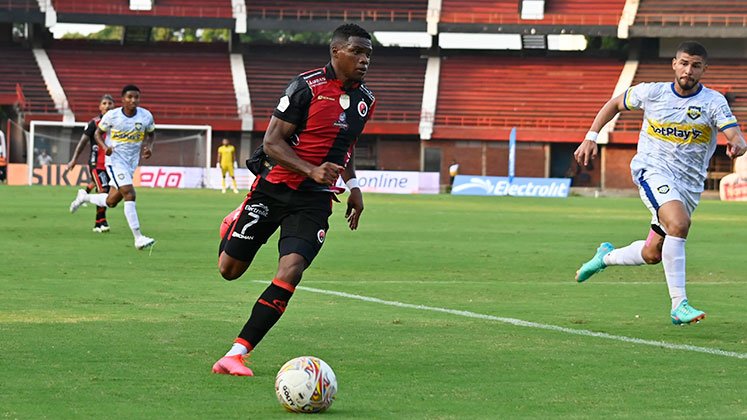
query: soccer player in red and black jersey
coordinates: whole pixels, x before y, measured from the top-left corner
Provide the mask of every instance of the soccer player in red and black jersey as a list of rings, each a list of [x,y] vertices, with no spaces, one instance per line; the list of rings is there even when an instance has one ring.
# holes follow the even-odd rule
[[[375,98],[363,81],[369,65],[372,51],[371,35],[355,24],[345,24],[334,31],[330,45],[331,61],[326,66],[300,74],[291,81],[276,107],[263,140],[262,152],[266,153],[255,171],[257,178],[242,205],[224,220],[219,255],[219,271],[225,279],[232,280],[241,276],[249,267],[258,250],[280,226],[281,231],[278,246],[280,256],[275,277],[256,302],[249,318],[228,353],[214,364],[212,372],[252,377],[252,372],[242,361],[281,317],[303,274],[320,250],[325,240],[335,194],[344,190],[334,186],[341,175],[350,190],[347,205],[346,216],[350,230],[357,229],[363,206],[362,195],[357,183],[354,166],[354,146],[366,123],[371,117],[375,108]]]
[[[90,120],[86,126],[79,142],[76,147],[72,157],[67,166],[67,170],[70,170],[76,166],[76,160],[82,152],[86,144],[90,144],[90,154],[88,162],[91,176],[91,181],[86,188],[87,194],[94,188],[100,193],[108,193],[109,189],[109,178],[105,166],[105,151],[99,147],[95,139],[94,134],[99,122],[105,113],[114,108],[114,100],[111,95],[106,94],[102,96],[99,106],[100,115]],[[106,217],[106,207],[96,207],[96,219],[93,231],[99,233],[108,232],[110,229]]]

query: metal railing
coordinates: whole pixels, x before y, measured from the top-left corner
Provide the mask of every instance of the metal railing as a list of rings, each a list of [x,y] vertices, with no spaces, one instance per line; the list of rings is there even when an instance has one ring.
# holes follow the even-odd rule
[[[636,16],[635,25],[652,26],[668,26],[691,27],[700,26],[713,27],[747,27],[747,14],[685,14],[645,13],[638,13]]]

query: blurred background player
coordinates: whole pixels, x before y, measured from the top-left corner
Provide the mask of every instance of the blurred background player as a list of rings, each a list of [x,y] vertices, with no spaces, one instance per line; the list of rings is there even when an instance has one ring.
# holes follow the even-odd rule
[[[303,274],[320,250],[325,240],[335,192],[342,192],[334,186],[340,174],[350,190],[346,215],[350,230],[356,230],[363,207],[363,198],[355,176],[354,148],[358,138],[374,110],[375,98],[362,81],[369,67],[372,48],[371,36],[362,27],[347,23],[334,31],[330,45],[331,62],[324,67],[305,72],[291,81],[276,107],[263,140],[263,148],[267,156],[245,201],[224,222],[228,225],[219,248],[219,271],[226,280],[236,279],[246,271],[260,248],[280,226],[281,230],[278,246],[280,256],[275,277],[255,303],[250,316],[228,353],[213,365],[213,373],[252,376],[252,371],[243,364],[244,356],[256,346],[281,317]]]
[[[697,322],[705,317],[705,313],[689,305],[685,291],[686,275],[685,244],[691,222],[691,216],[697,206],[704,187],[709,160],[715,151],[718,131],[724,132],[728,143],[726,153],[732,159],[744,154],[747,148],[738,124],[723,95],[702,85],[699,81],[707,67],[707,51],[698,42],[688,41],[680,44],[672,61],[675,78],[674,82],[642,83],[627,89],[625,93],[609,100],[599,111],[585,139],[574,153],[578,164],[586,166],[597,154],[596,134],[619,112],[634,109],[643,109],[644,115],[636,153],[630,164],[633,181],[639,188],[640,197],[652,214],[651,229],[647,239],[636,241],[625,247],[616,250],[609,242],[602,243],[593,258],[581,266],[576,275],[577,281],[582,282],[611,265],[632,265],[655,264],[662,262],[671,300],[671,320],[676,325]]]
[[[238,193],[236,181],[234,173],[234,168],[236,167],[235,148],[228,139],[224,138],[222,141],[222,145],[218,148],[218,153],[217,164],[221,172],[222,193],[226,193],[226,187],[225,178],[227,172],[232,179],[232,188],[234,193]]]
[[[122,91],[122,106],[107,112],[102,118],[95,133],[95,138],[99,147],[105,149],[106,157],[106,166],[112,188],[109,193],[89,194],[83,189],[79,190],[75,199],[70,206],[70,211],[74,213],[84,202],[90,202],[98,206],[115,207],[120,201],[125,200],[124,209],[125,216],[135,239],[134,243],[137,249],[143,249],[151,246],[155,243],[154,239],[143,235],[140,230],[140,225],[135,203],[136,193],[133,184],[133,176],[141,155],[146,159],[150,158],[153,143],[155,139],[155,126],[153,117],[147,109],[139,107],[140,99],[140,89],[134,85],[126,85]]]
[[[76,161],[88,143],[90,146],[90,154],[88,162],[91,181],[86,188],[86,193],[90,193],[95,188],[98,193],[109,193],[109,178],[106,170],[105,163],[106,152],[104,148],[100,148],[96,142],[95,137],[95,132],[103,115],[114,107],[114,101],[112,95],[106,94],[102,96],[99,106],[100,114],[96,117],[89,121],[85,128],[82,136],[76,147],[72,157],[67,166],[68,171],[72,169],[76,166]],[[106,217],[106,207],[101,206],[97,206],[95,224],[93,231],[98,233],[107,232],[110,230]]]

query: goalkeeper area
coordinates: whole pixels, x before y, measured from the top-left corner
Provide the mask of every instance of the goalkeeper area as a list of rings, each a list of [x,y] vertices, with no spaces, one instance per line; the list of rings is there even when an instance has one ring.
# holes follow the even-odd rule
[[[158,124],[152,156],[148,159],[140,159],[140,167],[165,168],[182,168],[160,171],[169,174],[180,173],[179,181],[188,185],[173,185],[173,178],[162,177],[160,184],[150,173],[159,171],[148,171],[149,175],[140,177],[140,181],[148,186],[204,188],[209,187],[217,181],[211,181],[211,177],[220,177],[211,171],[210,159],[212,152],[212,127],[208,125],[186,125]],[[71,124],[53,121],[31,121],[29,131],[24,132],[26,140],[24,153],[27,157],[24,179],[26,185],[80,185],[88,176],[86,169],[91,146],[87,145],[77,161],[80,165],[70,173],[66,172],[68,162],[71,158],[87,123],[79,122]],[[51,164],[42,166],[37,159],[43,151],[50,156]],[[142,169],[136,176],[142,174]]]
[[[346,229],[343,204],[335,204],[325,247],[306,273],[284,316],[252,354],[249,363],[256,377],[244,378],[210,374],[211,366],[229,348],[257,297],[273,277],[277,264],[276,236],[259,252],[251,268],[240,280],[223,281],[217,270],[218,228],[223,217],[240,203],[240,197],[199,189],[138,189],[138,209],[144,229],[159,240],[151,254],[132,250],[132,237],[120,208],[109,210],[110,234],[90,233],[90,206],[71,216],[67,210],[76,188],[55,186],[0,186],[0,219],[2,256],[0,321],[3,343],[0,415],[10,418],[99,418],[103,417],[207,419],[288,417],[275,399],[274,378],[281,365],[296,356],[313,355],[327,361],[337,374],[339,393],[328,415],[340,418],[675,418],[744,418],[747,360],[744,259],[747,252],[746,202],[701,201],[688,240],[688,294],[692,303],[709,314],[701,324],[676,327],[669,321],[669,298],[661,266],[611,267],[582,284],[574,282],[574,273],[603,240],[622,246],[646,234],[648,213],[637,198],[572,198],[555,200],[530,198],[365,194],[366,209],[357,232]]]

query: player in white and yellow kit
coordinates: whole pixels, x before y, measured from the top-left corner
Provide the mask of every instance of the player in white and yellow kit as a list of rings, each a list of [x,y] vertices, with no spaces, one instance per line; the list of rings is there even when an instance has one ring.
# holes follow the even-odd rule
[[[679,46],[672,64],[676,81],[668,83],[642,83],[627,89],[625,93],[608,101],[598,113],[586,138],[574,153],[577,163],[584,165],[597,155],[596,135],[621,110],[644,109],[644,118],[636,154],[630,163],[633,180],[639,188],[641,198],[652,214],[651,229],[647,239],[634,242],[625,247],[617,249],[607,242],[601,244],[594,257],[580,268],[575,277],[580,283],[610,265],[637,265],[662,263],[672,303],[670,316],[674,324],[697,322],[705,317],[705,313],[689,305],[685,291],[686,258],[685,245],[693,212],[698,204],[703,188],[709,161],[716,148],[717,131],[724,132],[728,143],[726,152],[729,157],[735,158],[744,154],[747,148],[743,135],[723,95],[702,85],[699,81],[707,67],[707,52],[701,44],[689,40]]]
[[[235,147],[230,144],[229,140],[224,138],[222,141],[222,145],[218,148],[218,153],[217,164],[221,172],[222,193],[226,192],[225,176],[227,172],[232,180],[233,193],[238,193],[238,191],[234,174],[234,167],[236,166]]]
[[[106,168],[109,175],[111,188],[108,194],[88,194],[83,190],[79,190],[75,200],[70,204],[70,211],[74,212],[86,201],[102,207],[114,207],[124,198],[124,213],[135,239],[135,248],[142,249],[152,246],[156,241],[152,238],[142,235],[135,203],[136,195],[133,185],[133,176],[141,156],[147,160],[151,155],[152,145],[155,139],[155,126],[153,116],[147,109],[139,107],[140,97],[140,90],[135,85],[126,85],[122,91],[122,106],[108,111],[102,118],[95,133],[95,138],[100,147],[106,150]],[[105,141],[102,133],[108,133]]]

